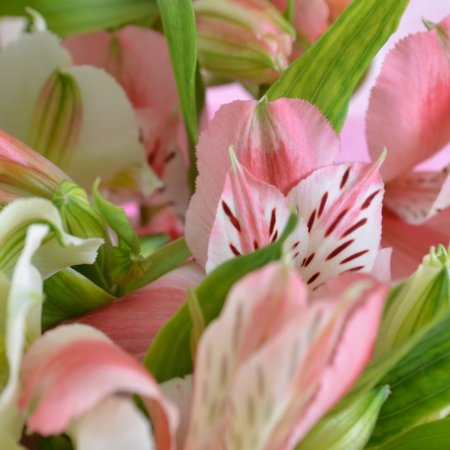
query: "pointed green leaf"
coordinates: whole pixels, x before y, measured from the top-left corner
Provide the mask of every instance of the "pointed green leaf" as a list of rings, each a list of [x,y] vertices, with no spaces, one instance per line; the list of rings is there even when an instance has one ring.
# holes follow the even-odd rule
[[[396,29],[400,19],[410,0],[354,0],[329,30],[302,57],[297,60],[286,70],[282,76],[266,93],[270,101],[281,97],[302,98],[316,105],[329,120],[337,130],[341,129],[345,119],[350,99],[362,75],[366,71],[374,57],[389,37]]]
[[[197,115],[196,88],[201,86],[199,73],[197,71],[197,57],[195,16],[192,4],[192,0],[158,0],[158,5],[163,25],[165,35],[167,39],[179,96],[185,124],[190,144],[190,162],[191,168],[190,179],[192,188],[196,177],[195,148],[198,136]]]
[[[414,428],[398,438],[391,441],[387,444],[377,449],[380,450],[444,450],[449,448],[450,438],[450,418],[446,418],[446,419],[434,421]]]
[[[139,22],[143,20],[149,20],[157,14],[156,4],[154,0],[1,0],[0,5],[0,15],[26,15],[25,7],[30,7],[42,15],[46,21],[49,29],[61,35],[67,35],[120,26],[132,22]]]
[[[218,267],[205,278],[195,291],[199,306],[206,326],[220,314],[229,290],[240,278],[272,261],[280,259],[283,253],[283,244],[285,240],[295,227],[297,223],[297,217],[292,215],[280,240],[251,254],[240,256],[226,262]],[[187,304],[185,303],[159,333],[150,348],[143,363],[151,372],[160,383],[178,376],[182,376],[191,373],[192,369],[191,342],[191,334],[193,326],[192,317]]]

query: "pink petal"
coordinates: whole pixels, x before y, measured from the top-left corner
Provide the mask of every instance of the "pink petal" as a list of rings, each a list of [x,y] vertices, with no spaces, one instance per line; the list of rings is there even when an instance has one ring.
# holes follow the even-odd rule
[[[388,151],[387,160],[382,169],[385,180],[390,180],[410,170],[418,163],[428,158],[447,144],[450,140],[450,56],[436,30],[418,33],[403,39],[387,57],[380,76],[372,93],[367,116],[367,138],[371,155],[376,160],[385,147]],[[447,25],[443,24],[450,31],[450,21]]]
[[[379,281],[387,284],[392,281],[391,270],[391,262],[393,250],[390,246],[379,250],[371,271],[370,270],[370,275]]]
[[[236,373],[242,364],[251,359],[254,354],[276,335],[280,333],[291,320],[304,314],[307,304],[305,287],[294,270],[279,264],[271,264],[241,280],[232,290],[221,316],[207,328],[200,341],[196,356],[194,376],[194,390],[190,416],[191,420],[185,450],[202,450],[218,448],[223,445],[231,412],[228,399],[229,391],[233,389]]]
[[[377,164],[370,166],[359,164],[344,164],[318,169],[307,178],[299,183],[288,195],[290,203],[296,206],[300,216],[306,221],[309,233],[308,250],[300,268],[300,273],[312,290],[327,279],[349,271],[359,271],[370,272],[377,254],[381,236],[381,209],[383,193],[383,186]]]
[[[135,26],[128,26],[115,33],[96,32],[73,36],[65,39],[63,45],[70,52],[75,64],[87,64],[104,69],[114,76],[124,88],[135,109],[154,107],[158,108],[164,114],[172,112],[178,104],[177,92],[166,42],[162,34],[149,29]]]
[[[290,212],[285,197],[274,187],[258,180],[250,174],[248,170],[236,162],[234,167],[230,169],[225,182],[224,190],[220,199],[208,247],[208,258],[206,266],[208,272],[223,262],[234,257],[252,252],[278,239],[282,234],[290,216]],[[307,243],[307,235],[305,223],[300,222],[292,237],[295,241],[295,252],[303,256]]]
[[[436,214],[450,206],[450,180],[449,167],[443,171],[437,172],[411,172],[410,174],[396,178],[387,184],[385,200],[385,206],[402,218],[402,219],[411,224],[420,224],[426,221]]]
[[[397,280],[406,277],[413,273],[424,257],[429,251],[431,246],[436,246],[439,244],[446,246],[450,245],[450,208],[434,217],[422,225],[416,226],[408,224],[391,213],[387,210],[383,211],[383,235],[382,244],[393,248],[392,263],[392,279]]]
[[[100,330],[127,352],[142,360],[155,336],[167,320],[174,314],[184,301],[188,289],[196,287],[200,282],[204,275],[203,271],[194,263],[190,263],[167,274],[141,289],[132,293],[117,301],[104,307],[99,308],[77,319],[76,322],[90,325]]]
[[[233,146],[239,161],[257,179],[273,185],[285,194],[301,179],[318,167],[331,163],[339,149],[339,141],[331,126],[314,106],[303,100],[281,99],[273,102],[237,101],[224,106],[217,112],[208,129],[201,134],[197,150],[199,174],[196,186],[196,192],[192,198],[186,217],[186,238],[190,248],[200,265],[206,265],[208,243],[204,236],[210,236],[230,162],[228,152],[229,147]]]
[[[135,393],[143,397],[144,402],[152,418],[158,450],[174,449],[174,445],[172,441],[178,420],[176,411],[171,404],[164,400],[157,384],[146,370],[130,356],[110,342],[99,331],[84,325],[70,325],[59,327],[45,334],[35,342],[25,356],[22,371],[23,388],[18,406],[23,410],[32,410],[28,422],[29,428],[44,436],[63,432],[73,419],[77,419],[108,397],[116,393]]]

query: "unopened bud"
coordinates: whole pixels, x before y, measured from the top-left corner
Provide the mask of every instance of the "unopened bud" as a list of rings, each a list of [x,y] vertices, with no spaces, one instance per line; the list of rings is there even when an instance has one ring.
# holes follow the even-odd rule
[[[202,67],[216,76],[245,82],[262,84],[273,82],[287,66],[295,33],[290,25],[276,8],[266,0],[194,0],[194,6],[197,22],[197,42],[200,62]]]

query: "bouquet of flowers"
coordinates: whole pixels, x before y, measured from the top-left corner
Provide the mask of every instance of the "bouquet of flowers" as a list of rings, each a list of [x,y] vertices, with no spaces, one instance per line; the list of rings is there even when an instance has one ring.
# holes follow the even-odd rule
[[[0,16],[21,16],[18,33],[5,39],[6,18],[0,24],[0,450],[276,450],[449,449],[450,435],[450,165],[432,171],[420,164],[437,153],[449,160],[450,124],[450,16],[423,22],[423,30],[405,37],[388,53],[372,90],[365,121],[370,161],[342,161],[340,137],[350,102],[380,49],[395,30],[410,1],[406,0],[86,0],[2,1]],[[210,87],[239,82],[248,99],[224,103],[213,117],[207,112]]]

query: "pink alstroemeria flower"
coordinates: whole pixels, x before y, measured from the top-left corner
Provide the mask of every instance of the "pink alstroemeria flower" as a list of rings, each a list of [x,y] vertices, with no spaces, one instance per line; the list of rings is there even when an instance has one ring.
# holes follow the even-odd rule
[[[165,401],[148,373],[131,358],[108,341],[100,332],[86,326],[74,325],[55,329],[36,341],[25,356],[22,372],[23,389],[19,402],[21,409],[29,413],[28,427],[39,434],[49,435],[66,431],[77,444],[77,448],[101,449],[106,443],[115,442],[114,449],[130,448],[124,446],[125,438],[134,436],[134,449],[149,449],[142,430],[138,434],[137,415],[130,404],[119,415],[117,402],[130,400],[114,396],[118,392],[133,392],[142,396],[149,411],[158,449],[168,450],[174,448],[176,438],[178,450],[208,450],[218,448],[256,450],[291,450],[311,428],[351,387],[370,358],[376,336],[387,288],[366,275],[348,274],[330,283],[325,290],[318,290],[313,299],[308,299],[307,288],[295,270],[282,263],[274,263],[242,279],[232,290],[220,317],[211,324],[202,335],[197,350],[193,377],[171,380],[162,386],[164,393],[178,404],[182,416],[177,436],[174,427],[177,417],[170,403]]]
[[[179,102],[168,49],[163,35],[155,31],[137,26],[128,26],[118,31],[112,32],[100,31],[73,36],[65,39],[63,45],[70,53],[76,64],[88,64],[105,70],[119,82],[125,91],[134,109],[140,125],[141,139],[146,149],[148,161],[155,173],[164,183],[165,202],[174,202],[177,213],[184,213],[188,203],[187,171],[188,161],[183,124],[179,112]]]
[[[393,247],[393,276],[397,278],[409,275],[432,245],[442,244],[447,245],[450,238],[450,164],[439,172],[415,170],[416,165],[429,158],[450,143],[450,15],[431,30],[414,34],[403,39],[387,56],[380,75],[372,92],[367,117],[367,139],[371,156],[376,160],[383,150],[387,148],[387,159],[381,170],[386,186],[383,238],[385,244]]]
[[[186,240],[197,262],[208,271],[233,256],[251,252],[276,240],[282,233],[290,213],[289,208],[295,208],[300,216],[300,224],[288,240],[291,252],[303,277],[313,289],[329,278],[348,271],[371,271],[378,252],[381,233],[381,209],[383,186],[378,169],[379,165],[347,164],[331,165],[339,149],[339,139],[331,126],[316,107],[303,100],[281,99],[273,102],[239,101],[223,106],[218,112],[205,132],[201,135],[197,149],[199,175],[195,192],[186,216]],[[228,150],[230,146],[235,150],[235,161],[232,166]]]
[[[117,344],[138,359],[142,361],[152,341],[165,322],[172,317],[185,300],[189,289],[197,287],[204,276],[203,270],[195,263],[189,263],[172,271],[144,287],[112,303],[88,313],[72,321],[93,326],[102,331]]]
[[[316,41],[332,24],[353,0],[294,0],[293,13],[293,17],[292,22],[297,34],[297,39],[295,45],[295,51],[293,55],[294,59],[308,47]],[[282,12],[285,12],[288,6],[288,0],[271,0]]]

